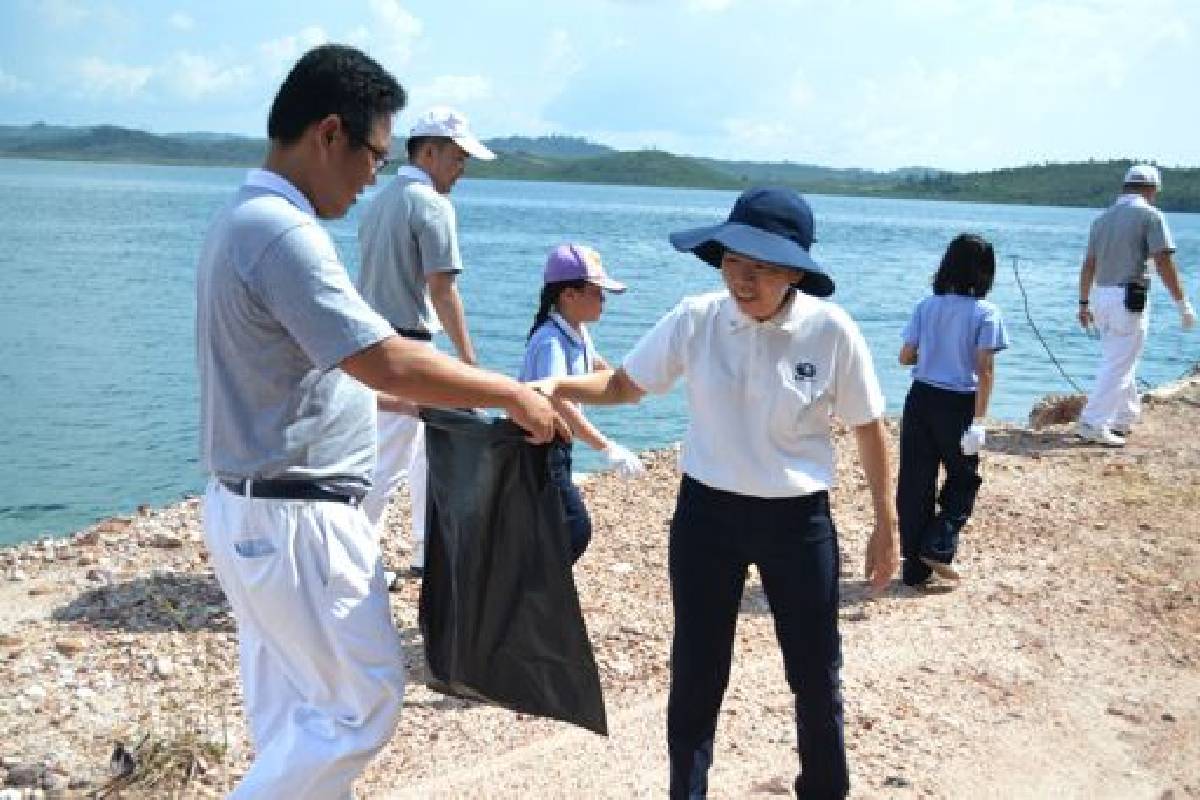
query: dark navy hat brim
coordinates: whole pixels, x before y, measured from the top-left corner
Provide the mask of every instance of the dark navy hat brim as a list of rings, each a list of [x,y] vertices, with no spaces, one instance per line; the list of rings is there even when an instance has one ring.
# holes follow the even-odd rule
[[[695,228],[669,234],[669,241],[679,251],[692,253],[710,265],[719,268],[723,251],[728,249],[757,260],[796,270],[803,270],[805,274],[797,288],[815,297],[829,297],[834,291],[834,282],[803,247],[787,238],[749,225],[735,222],[726,222],[717,225]]]

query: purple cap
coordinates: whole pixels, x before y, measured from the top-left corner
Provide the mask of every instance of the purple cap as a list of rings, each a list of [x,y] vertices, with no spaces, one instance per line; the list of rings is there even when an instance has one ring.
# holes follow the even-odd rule
[[[583,279],[608,291],[619,293],[626,291],[626,286],[608,277],[603,268],[599,254],[592,248],[582,245],[566,244],[555,247],[548,257],[544,271],[544,283],[552,283]]]

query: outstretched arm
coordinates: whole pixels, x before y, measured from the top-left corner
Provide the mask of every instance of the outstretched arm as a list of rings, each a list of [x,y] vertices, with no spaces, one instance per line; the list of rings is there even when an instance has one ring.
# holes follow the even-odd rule
[[[591,374],[556,378],[549,378],[534,382],[534,387],[551,397],[564,399],[594,405],[611,405],[637,403],[646,393],[626,373],[622,367],[613,371],[595,372]]]
[[[570,429],[547,400],[531,387],[504,376],[465,364],[422,344],[393,335],[343,360],[339,365],[345,372],[375,390],[392,396],[389,400],[404,399],[420,405],[487,407],[504,409],[513,421],[530,433],[534,443],[547,442],[558,436],[570,441]]]

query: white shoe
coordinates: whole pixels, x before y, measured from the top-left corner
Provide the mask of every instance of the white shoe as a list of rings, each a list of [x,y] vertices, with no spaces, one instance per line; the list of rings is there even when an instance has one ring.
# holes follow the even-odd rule
[[[1075,432],[1078,437],[1089,442],[1109,447],[1121,447],[1125,445],[1125,439],[1117,435],[1106,426],[1097,426],[1079,421],[1075,428]]]

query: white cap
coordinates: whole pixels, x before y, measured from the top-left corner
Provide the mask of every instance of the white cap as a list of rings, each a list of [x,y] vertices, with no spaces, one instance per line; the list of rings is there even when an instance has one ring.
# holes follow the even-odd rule
[[[410,137],[428,136],[433,137],[448,138],[452,140],[471,156],[483,160],[491,160],[495,158],[495,154],[470,132],[467,119],[463,114],[447,106],[435,106],[427,111],[418,118],[410,130]]]
[[[1161,187],[1161,180],[1159,171],[1155,166],[1143,164],[1137,164],[1130,167],[1125,175],[1124,184],[1129,185],[1149,185],[1157,188]]]

